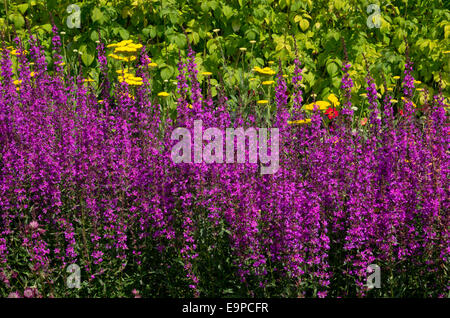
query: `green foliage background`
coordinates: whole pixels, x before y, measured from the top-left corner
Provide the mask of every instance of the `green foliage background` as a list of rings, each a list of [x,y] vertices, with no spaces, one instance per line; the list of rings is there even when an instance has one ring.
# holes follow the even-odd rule
[[[285,67],[289,66],[295,55],[293,34],[296,40],[302,63],[305,67],[304,80],[306,96],[314,92],[322,99],[332,92],[337,93],[340,83],[343,55],[341,36],[346,41],[352,66],[350,74],[355,82],[355,89],[359,94],[364,92],[365,65],[362,53],[366,56],[377,84],[381,88],[383,73],[388,79],[388,84],[395,84],[394,75],[402,75],[405,59],[405,38],[410,44],[416,79],[421,81],[431,92],[436,91],[440,71],[445,95],[449,97],[448,88],[450,81],[450,54],[443,53],[450,48],[450,2],[437,0],[395,1],[333,0],[329,1],[259,0],[147,0],[85,1],[79,2],[50,0],[5,1],[0,10],[0,23],[8,41],[14,32],[23,37],[27,36],[27,26],[34,33],[38,33],[45,46],[49,47],[52,20],[64,33],[65,58],[69,61],[78,60],[74,48],[82,53],[82,64],[93,79],[98,78],[98,67],[96,57],[96,42],[99,34],[108,43],[131,38],[146,44],[153,60],[159,65],[154,85],[157,90],[173,90],[179,51],[184,55],[187,45],[184,31],[196,51],[201,80],[201,71],[213,71],[215,76],[211,84],[217,84],[217,69],[223,74],[228,91],[232,91],[251,76],[250,67],[267,65],[268,61],[281,59]],[[70,15],[66,10],[72,2],[81,8],[81,28],[68,29],[66,22]],[[367,25],[368,18],[373,12],[367,12],[368,4],[379,4],[381,12],[381,27],[370,29]],[[355,93],[355,103],[364,98]],[[238,48],[248,48],[245,53]]]

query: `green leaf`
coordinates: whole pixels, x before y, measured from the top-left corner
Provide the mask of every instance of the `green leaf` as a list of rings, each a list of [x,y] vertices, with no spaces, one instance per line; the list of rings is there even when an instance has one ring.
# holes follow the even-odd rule
[[[238,32],[241,26],[241,23],[239,19],[234,19],[232,22],[232,27],[234,32]]]
[[[119,31],[119,33],[122,39],[124,40],[128,40],[129,38],[129,33],[126,29],[122,28]]]
[[[332,62],[328,63],[326,68],[329,75],[332,77],[337,74],[338,70],[338,67],[336,63]]]
[[[166,67],[161,70],[161,78],[164,80],[168,80],[172,77],[173,73],[174,73],[172,68],[170,67]]]
[[[208,12],[210,10],[209,3],[205,1],[203,1],[201,5],[201,10],[204,12]]]
[[[23,15],[27,10],[29,6],[28,4],[21,4],[17,6],[17,7],[21,13]]]
[[[91,15],[93,22],[97,22],[101,24],[105,21],[105,18],[103,14],[99,8],[95,7],[92,11]]]
[[[90,37],[93,42],[94,40],[94,42],[99,40],[98,33],[95,29],[93,32],[92,30]]]
[[[52,27],[51,24],[43,24],[45,25],[41,25],[40,27],[47,32],[51,32],[52,31]]]
[[[22,15],[15,13],[14,13],[9,16],[9,20],[13,22],[16,28],[16,29],[20,29],[24,26],[25,22],[24,17],[23,19]]]
[[[186,45],[186,39],[184,35],[182,34],[178,34],[178,35],[174,37],[174,41],[175,43],[178,47],[179,48],[184,48]]]
[[[94,60],[94,54],[93,50],[88,47],[86,47],[88,46],[84,44],[80,46],[79,51],[82,53],[81,58],[81,59],[85,66],[90,66]]]
[[[226,18],[229,19],[233,14],[233,9],[229,6],[225,5],[222,9],[222,11]]]
[[[304,32],[309,28],[309,24],[310,25],[308,20],[304,19],[302,19],[299,24],[301,29],[302,29],[303,33]]]

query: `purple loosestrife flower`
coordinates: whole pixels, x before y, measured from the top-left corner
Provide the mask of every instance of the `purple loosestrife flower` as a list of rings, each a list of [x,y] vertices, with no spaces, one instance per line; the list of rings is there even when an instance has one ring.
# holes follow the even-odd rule
[[[294,76],[292,77],[293,91],[293,110],[294,120],[296,119],[302,119],[301,115],[302,113],[301,108],[303,100],[301,86],[302,76],[302,72],[301,63],[298,58],[297,56],[294,61],[295,68],[294,69]],[[297,118],[297,116],[301,117]]]
[[[56,70],[60,77],[63,73],[63,63],[62,56],[60,55],[62,43],[61,44],[61,39],[58,33],[58,30],[55,24],[52,27],[53,36],[52,39],[52,47],[55,52],[53,56]]]
[[[275,97],[277,109],[277,117],[276,126],[282,128],[286,128],[288,119],[290,115],[287,108],[288,104],[288,100],[287,87],[286,83],[283,77],[281,66],[281,60],[279,63],[279,71],[277,77],[277,84],[275,90]]]
[[[370,117],[369,121],[371,125],[371,127],[375,133],[375,136],[378,132],[381,124],[380,114],[378,108],[377,93],[376,86],[373,79],[370,75],[369,72],[366,77],[367,85],[366,89],[367,91],[367,96],[369,103],[369,108],[371,111]]]
[[[177,92],[179,96],[177,100],[178,110],[177,108],[178,122],[181,125],[188,121],[188,115],[191,110],[189,106],[188,97],[188,93],[189,87],[187,83],[186,72],[186,64],[182,60],[181,53],[179,53],[178,71],[177,82]]]
[[[345,100],[343,104],[342,115],[348,115],[351,119],[353,115],[353,111],[351,108],[351,90],[354,84],[348,73],[349,68],[351,67],[351,63],[345,63],[343,66],[342,70],[344,73],[341,84],[341,88],[344,92],[344,96]]]
[[[201,92],[200,85],[197,78],[198,71],[196,68],[195,57],[195,53],[192,48],[188,41],[187,70],[191,85],[191,91],[192,107],[195,112],[202,114],[202,105],[203,97]]]
[[[110,84],[108,76],[108,65],[106,56],[105,51],[105,46],[100,37],[100,32],[98,32],[99,38],[99,42],[97,46],[98,58],[98,60],[100,68],[100,72],[101,72],[103,76],[102,95],[103,100],[107,103],[109,103],[109,96]]]

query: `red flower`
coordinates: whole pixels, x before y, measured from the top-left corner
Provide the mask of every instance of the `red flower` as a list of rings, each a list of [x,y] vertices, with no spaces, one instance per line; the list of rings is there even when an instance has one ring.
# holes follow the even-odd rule
[[[329,116],[327,117],[331,120],[337,117],[338,116],[338,112],[335,108],[331,108],[331,107],[326,110],[325,114]]]

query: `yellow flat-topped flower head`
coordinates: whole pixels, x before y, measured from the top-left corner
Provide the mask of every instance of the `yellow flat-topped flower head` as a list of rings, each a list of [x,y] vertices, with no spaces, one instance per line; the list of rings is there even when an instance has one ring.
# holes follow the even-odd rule
[[[126,68],[122,70],[116,70],[117,75],[118,74],[123,74],[121,73],[127,74],[128,72],[128,68]]]
[[[263,80],[262,85],[268,86],[269,85],[271,85],[275,83],[272,79],[271,81],[264,81]]]
[[[123,61],[128,62],[136,60],[136,56],[129,56],[131,57],[126,57],[122,58]]]
[[[259,100],[258,99],[257,104],[268,104],[269,101],[267,100]]]
[[[121,57],[116,54],[109,54],[108,56],[112,58],[117,60],[121,60],[123,58]]]
[[[290,121],[286,122],[290,125],[300,125],[307,124],[311,123],[311,119],[304,119],[302,120],[298,120]]]
[[[19,55],[19,51],[16,50],[12,50],[10,53],[15,56],[18,56]],[[27,54],[29,52],[25,50],[24,49],[23,54]]]
[[[202,72],[202,75],[207,76],[211,76],[212,74],[212,72],[209,72],[205,71],[207,72]]]
[[[332,106],[336,106],[340,105],[340,103],[338,99],[334,94],[330,94],[327,99],[334,105]]]
[[[400,79],[400,76],[393,76],[393,79],[397,80]]]
[[[305,105],[304,108],[307,110],[314,110],[315,106],[318,110],[326,110],[331,104],[329,102],[325,101],[317,101],[317,102]]]
[[[268,67],[262,68],[261,68],[257,66],[253,68],[253,71],[255,71],[262,75],[273,75],[277,73]]]
[[[114,51],[114,53],[133,53],[137,51],[137,49],[133,47],[123,46],[119,47],[117,47]]]
[[[156,67],[159,65],[156,63],[152,62],[147,65],[150,67]]]
[[[126,45],[130,44],[134,42],[131,40],[124,40],[122,41],[116,44],[118,45],[115,46],[119,47],[124,46],[128,46]]]
[[[166,92],[161,92],[157,94],[158,96],[163,97],[168,97],[170,94]]]

